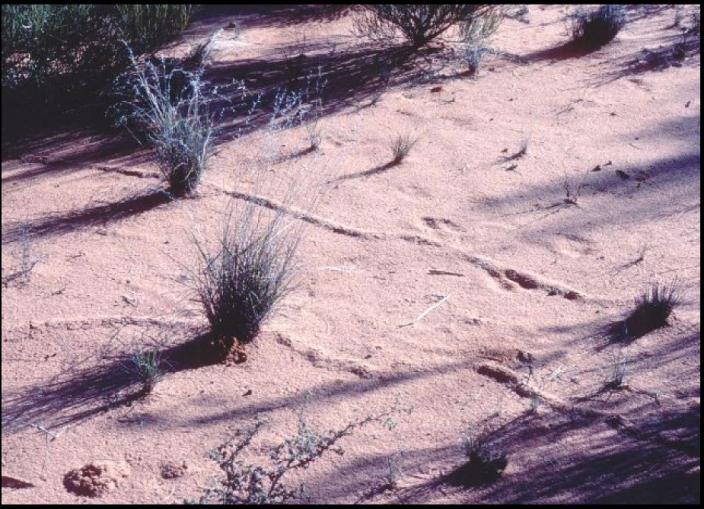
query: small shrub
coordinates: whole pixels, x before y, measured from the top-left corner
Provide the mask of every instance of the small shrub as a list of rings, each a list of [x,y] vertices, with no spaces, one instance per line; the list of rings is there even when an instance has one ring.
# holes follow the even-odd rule
[[[336,443],[357,429],[372,423],[379,423],[390,429],[395,425],[390,415],[400,411],[410,412],[410,409],[402,409],[396,404],[390,410],[352,422],[339,429],[319,432],[311,428],[305,420],[302,408],[299,414],[297,433],[274,446],[262,451],[267,459],[257,464],[247,463],[239,458],[245,450],[250,450],[251,442],[267,422],[259,419],[251,429],[238,432],[234,440],[222,445],[209,456],[217,462],[225,474],[225,478],[215,486],[208,489],[200,499],[201,504],[211,503],[232,504],[279,504],[296,499],[305,499],[305,485],[301,484],[297,490],[285,485],[285,478],[290,472],[301,469],[306,469],[329,451],[341,456],[345,453]]]
[[[445,32],[453,26],[460,26],[470,24],[477,18],[494,12],[495,6],[483,4],[365,4],[355,21],[355,27],[358,33],[378,40],[391,40],[400,32],[411,46],[417,48],[425,45]]]
[[[175,196],[191,195],[200,181],[213,148],[214,121],[209,112],[202,79],[202,66],[194,71],[187,71],[177,66],[168,70],[164,60],[157,64],[149,60],[140,66],[128,47],[133,71],[121,77],[118,87],[125,98],[116,105],[113,111],[118,111],[117,124],[126,127],[139,143],[146,141],[155,148],[160,169],[169,185],[169,191]]]
[[[284,224],[284,213],[277,211],[265,218],[261,210],[254,210],[257,205],[248,203],[243,213],[235,214],[231,211],[225,221],[221,237],[215,250],[208,250],[199,241],[195,241],[199,257],[200,265],[196,280],[196,290],[214,335],[224,340],[226,350],[235,342],[242,343],[251,342],[259,331],[261,325],[274,309],[279,300],[292,290],[295,270],[294,257],[301,237],[301,229],[290,224]]]
[[[161,366],[161,356],[159,350],[153,350],[149,351],[141,351],[134,354],[128,360],[127,370],[139,380],[142,386],[141,394],[146,395],[150,394],[162,375]]]
[[[414,138],[410,135],[399,135],[391,141],[392,159],[390,163],[392,165],[400,164],[405,158],[416,143],[418,138]]]
[[[565,197],[563,200],[563,205],[571,205],[578,206],[578,200],[582,189],[584,188],[585,184],[582,182],[577,185],[572,184],[565,174],[563,182],[563,187],[565,191]]]
[[[23,228],[19,233],[19,243],[20,247],[19,257],[20,261],[17,270],[2,278],[2,285],[8,288],[13,281],[19,287],[26,286],[30,282],[33,269],[43,258],[35,255],[32,249],[32,241],[28,228]]]
[[[635,302],[635,308],[623,323],[623,332],[627,339],[636,339],[654,330],[667,325],[667,321],[674,308],[681,303],[678,281],[674,282],[668,285],[652,284]]]
[[[448,480],[456,485],[469,486],[474,486],[493,482],[501,476],[508,463],[507,455],[491,444],[485,436],[476,436],[469,433],[464,435],[463,442],[465,452],[468,462],[456,470],[450,475]]]
[[[464,54],[464,58],[467,64],[468,71],[471,76],[475,76],[479,73],[481,61],[485,53],[489,51],[487,48],[474,46],[470,46],[465,48]]]
[[[626,362],[623,358],[619,358],[610,368],[611,369],[609,376],[604,385],[604,390],[618,390],[623,388],[626,386],[625,382],[627,371]]]
[[[394,454],[394,455],[387,457],[387,472],[384,477],[385,484],[383,486],[390,489],[396,488],[398,486],[398,482],[402,475],[403,474],[400,468],[399,464],[398,455]]]
[[[607,4],[594,11],[588,12],[580,9],[573,15],[571,30],[573,40],[576,45],[588,49],[597,49],[614,39],[618,32],[622,29],[626,22],[625,9],[623,5],[613,4]]]
[[[496,7],[481,16],[476,17],[471,21],[462,25],[460,31],[460,37],[462,44],[461,54],[468,67],[468,71],[471,76],[476,76],[479,72],[481,61],[484,55],[492,50],[485,46],[487,39],[497,30],[506,12],[505,8]]]

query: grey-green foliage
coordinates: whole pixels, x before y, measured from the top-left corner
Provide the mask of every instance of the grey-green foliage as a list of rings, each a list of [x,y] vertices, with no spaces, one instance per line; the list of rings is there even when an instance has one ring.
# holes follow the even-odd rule
[[[30,282],[33,269],[42,259],[33,252],[32,245],[32,240],[28,228],[23,228],[19,233],[19,264],[16,270],[7,275],[2,277],[2,285],[8,287],[11,283],[15,283],[19,287],[26,286]]]
[[[138,379],[142,386],[141,393],[145,395],[151,393],[156,384],[163,375],[161,368],[162,361],[160,352],[157,350],[146,350],[139,351],[131,355],[127,362],[126,370]]]
[[[460,34],[462,46],[461,51],[468,68],[469,75],[476,75],[480,69],[481,61],[486,53],[492,52],[486,45],[488,39],[498,28],[505,14],[505,10],[499,6],[487,11],[484,15],[475,17],[469,22],[461,25]]]
[[[304,470],[328,452],[341,455],[345,452],[337,443],[343,438],[350,435],[356,430],[372,423],[379,423],[391,430],[395,424],[391,417],[394,413],[411,411],[400,407],[397,402],[392,409],[351,422],[339,429],[320,432],[314,429],[306,422],[303,408],[299,413],[298,425],[296,434],[263,451],[260,462],[251,463],[240,458],[244,452],[250,450],[252,441],[265,425],[266,421],[258,420],[249,429],[238,432],[232,441],[224,444],[211,453],[211,459],[217,462],[225,475],[224,479],[205,491],[199,503],[243,504],[278,504],[306,497],[303,483],[295,488],[286,483],[286,475],[293,471]]]
[[[209,100],[202,78],[203,65],[191,71],[178,66],[168,66],[164,60],[154,62],[150,60],[140,65],[129,47],[128,52],[132,68],[120,78],[118,88],[123,99],[113,107],[119,125],[126,127],[138,141],[145,141],[155,149],[160,168],[172,194],[176,196],[191,194],[199,183],[213,149],[215,121],[209,110]],[[204,56],[198,58],[202,64]]]
[[[483,16],[491,15],[496,10],[496,6],[485,4],[365,4],[359,13],[355,21],[355,28],[359,34],[375,39],[387,40],[392,39],[399,31],[409,44],[414,47],[419,47],[424,45],[441,35],[454,26],[462,27],[471,24]]]
[[[469,461],[469,473],[476,479],[467,479],[468,482],[494,478],[500,475],[506,467],[508,462],[507,454],[497,446],[492,444],[487,433],[481,434],[475,434],[468,432],[463,437],[463,442],[466,456]]]

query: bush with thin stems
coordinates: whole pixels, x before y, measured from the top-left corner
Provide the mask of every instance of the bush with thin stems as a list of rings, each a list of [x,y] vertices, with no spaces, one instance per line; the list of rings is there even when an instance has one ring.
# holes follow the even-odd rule
[[[461,27],[472,24],[478,18],[496,12],[497,7],[487,4],[369,4],[362,7],[355,20],[355,29],[358,34],[379,40],[390,40],[400,33],[413,49],[422,47],[449,30],[453,26]]]
[[[216,246],[210,249],[194,237],[200,265],[195,275],[196,290],[214,336],[223,340],[226,352],[235,343],[244,344],[252,341],[258,333],[263,322],[272,312],[279,301],[293,289],[295,270],[295,256],[301,236],[301,226],[286,222],[283,211],[262,210],[257,204],[247,202],[243,211],[236,211],[233,206],[226,215],[222,231]]]
[[[252,442],[268,422],[258,418],[254,425],[246,430],[238,431],[232,441],[223,444],[210,454],[210,458],[216,461],[226,476],[206,490],[199,503],[242,504],[279,504],[298,499],[303,500],[307,499],[304,483],[296,489],[288,484],[287,480],[291,472],[307,469],[330,451],[342,456],[345,452],[337,443],[345,437],[351,435],[354,431],[374,423],[381,424],[391,431],[396,424],[392,417],[394,413],[410,413],[412,408],[402,408],[397,401],[391,409],[351,421],[341,428],[320,432],[310,426],[306,420],[302,408],[298,415],[297,431],[295,435],[282,441],[275,445],[260,449],[264,458],[251,463],[241,458],[245,453],[253,450]]]
[[[155,148],[159,166],[169,186],[170,193],[176,197],[192,194],[200,181],[213,149],[215,120],[208,107],[209,101],[202,78],[203,69],[202,65],[193,71],[184,70],[178,66],[168,69],[164,61],[159,62],[147,61],[140,65],[128,46],[128,51],[132,67],[131,72],[123,76],[118,86],[124,98],[112,110],[117,113],[117,124],[126,127],[140,143],[146,142]]]
[[[399,135],[392,139],[390,147],[392,152],[392,159],[389,165],[396,165],[402,162],[416,143],[418,139],[407,134],[408,135]]]
[[[618,33],[626,23],[626,14],[624,5],[614,4],[606,4],[593,11],[586,11],[580,8],[575,12],[571,18],[571,33],[574,44],[580,47],[591,50],[600,48],[615,38]]]

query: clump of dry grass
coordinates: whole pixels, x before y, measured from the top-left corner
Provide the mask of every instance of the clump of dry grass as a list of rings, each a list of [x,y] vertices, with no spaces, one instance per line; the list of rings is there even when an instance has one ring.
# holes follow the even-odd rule
[[[575,44],[586,49],[597,49],[612,41],[626,23],[626,13],[623,5],[615,4],[606,4],[593,11],[585,11],[580,8],[572,17],[572,23],[571,28],[572,38]]]
[[[255,209],[256,205],[248,203],[244,212],[235,214],[232,208],[226,216],[221,234],[214,249],[208,249],[200,241],[195,241],[199,256],[199,269],[197,273],[196,284],[199,299],[215,336],[225,338],[230,347],[234,341],[241,343],[251,342],[257,335],[263,322],[271,313],[281,298],[291,291],[295,269],[294,258],[301,236],[301,228],[284,222],[283,213],[274,211],[265,219],[262,212]]]
[[[678,281],[668,284],[652,284],[635,302],[636,306],[624,322],[624,335],[630,339],[636,339],[652,331],[667,325],[667,321],[675,307],[681,303],[680,291]]]
[[[400,164],[404,160],[418,140],[410,135],[406,134],[407,135],[399,135],[391,140],[390,148],[392,152],[392,159],[389,164],[394,165]]]
[[[122,77],[126,82],[122,93],[126,98],[115,106],[113,111],[118,111],[117,125],[126,127],[140,144],[145,141],[155,148],[159,165],[172,195],[181,196],[192,194],[200,181],[213,150],[214,121],[208,110],[208,100],[202,78],[203,66],[193,71],[187,71],[178,66],[168,70],[164,61],[158,62],[147,61],[141,66],[128,47],[132,69],[130,73]],[[208,55],[203,54],[208,48],[207,44],[204,50],[199,52],[199,62],[203,62]]]

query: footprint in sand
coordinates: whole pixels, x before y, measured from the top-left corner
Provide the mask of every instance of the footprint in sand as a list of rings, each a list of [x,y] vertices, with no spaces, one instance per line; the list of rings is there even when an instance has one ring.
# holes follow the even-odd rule
[[[453,232],[461,232],[465,230],[462,227],[450,220],[445,218],[437,218],[426,216],[421,218],[424,224],[428,227],[434,230],[446,231]]]
[[[566,234],[562,235],[558,235],[554,242],[554,252],[559,255],[564,255],[573,258],[578,258],[587,255],[592,255],[595,251],[590,245],[591,241],[573,234]]]

